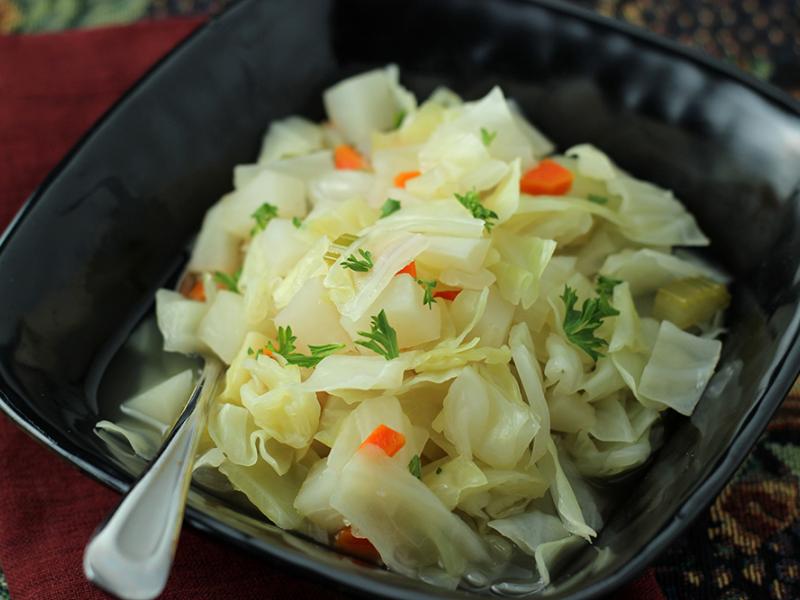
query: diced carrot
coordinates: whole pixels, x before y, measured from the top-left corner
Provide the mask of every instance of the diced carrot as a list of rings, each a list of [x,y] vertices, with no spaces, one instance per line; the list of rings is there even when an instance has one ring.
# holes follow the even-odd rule
[[[378,551],[368,539],[355,536],[352,532],[352,528],[347,526],[337,532],[334,538],[334,544],[336,548],[345,553],[361,559],[372,562],[378,562],[380,558]]]
[[[411,275],[415,280],[417,277],[417,273],[415,261],[413,261],[408,264],[402,269],[395,274],[398,275],[405,273]]]
[[[381,424],[373,430],[368,437],[364,440],[360,446],[362,448],[367,445],[374,445],[379,447],[390,457],[395,455],[405,444],[405,437],[402,433],[398,432],[383,424]]]
[[[358,170],[367,168],[367,164],[363,156],[353,147],[345,144],[340,144],[334,150],[334,161],[336,169],[349,170]]]
[[[415,178],[421,175],[420,171],[408,171],[400,172],[396,175],[394,179],[394,183],[395,187],[401,188],[405,188],[406,182],[411,179]]]
[[[441,298],[445,300],[452,301],[461,293],[462,289],[453,289],[449,290],[443,290],[434,292],[433,295],[434,298]]]
[[[544,159],[537,165],[523,174],[520,181],[520,188],[523,193],[534,195],[562,195],[567,193],[571,187],[573,180],[573,175],[569,170],[552,160]]]
[[[205,291],[203,283],[201,279],[197,279],[191,288],[186,295],[189,299],[201,302],[205,302],[206,298]]]

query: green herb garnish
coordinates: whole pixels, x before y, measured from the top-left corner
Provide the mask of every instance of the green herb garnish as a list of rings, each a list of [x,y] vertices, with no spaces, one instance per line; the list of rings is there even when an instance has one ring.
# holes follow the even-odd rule
[[[608,203],[608,199],[607,197],[595,194],[589,194],[588,196],[588,200],[592,202],[600,205],[604,205]]]
[[[343,268],[351,269],[351,270],[359,272],[368,272],[373,266],[372,255],[369,250],[359,249],[358,252],[362,258],[360,259],[356,258],[355,254],[348,256],[348,258],[340,263]]]
[[[417,478],[421,480],[421,461],[419,455],[414,455],[408,464],[408,468],[411,474]]]
[[[296,349],[295,342],[297,338],[293,335],[291,327],[278,327],[278,335],[277,337],[278,345],[277,349],[270,341],[267,346],[270,351],[283,357],[287,363],[303,367],[310,368],[315,366],[324,358],[332,354],[345,346],[341,344],[309,345],[310,355],[305,355],[295,352]]]
[[[416,279],[418,284],[423,287],[424,291],[423,304],[428,306],[432,311],[432,306],[434,302],[433,293],[435,286],[436,288],[437,282],[434,280],[428,280]]]
[[[437,467],[435,473],[437,475],[441,474],[442,472],[442,467]]]
[[[383,218],[388,216],[401,209],[401,205],[400,201],[395,199],[389,198],[382,204],[379,218]]]
[[[231,275],[218,271],[214,272],[213,279],[216,283],[226,289],[236,293],[240,293],[238,285],[242,270],[241,268]]]
[[[401,109],[395,113],[392,130],[396,130],[400,128],[407,114],[407,112]]]
[[[618,311],[612,307],[608,301],[608,294],[605,290],[599,297],[585,300],[580,311],[576,310],[577,294],[573,288],[565,286],[563,294],[561,298],[566,308],[563,324],[565,335],[570,342],[585,352],[595,361],[604,355],[598,351],[609,343],[605,340],[595,336],[595,332],[602,324],[604,318],[619,315]]]
[[[298,217],[294,217],[293,216],[291,221],[294,226],[295,227],[299,229],[302,225],[302,220]]]
[[[479,195],[474,189],[462,195],[455,193],[456,199],[466,208],[472,213],[473,217],[484,220],[486,229],[489,230],[495,225],[488,220],[498,218],[498,214],[487,208],[481,203]]]
[[[497,135],[497,131],[490,131],[482,127],[481,127],[480,131],[483,144],[488,147],[494,140]]]
[[[361,331],[357,334],[368,339],[364,340],[359,340],[354,343],[369,349],[382,356],[387,360],[393,359],[399,357],[399,351],[396,332],[390,325],[383,309],[376,315],[371,317],[371,332],[365,332]]]
[[[278,215],[278,210],[276,206],[268,203],[264,203],[250,216],[255,220],[256,224],[251,231],[251,235],[254,235],[258,232],[264,230],[270,221]]]

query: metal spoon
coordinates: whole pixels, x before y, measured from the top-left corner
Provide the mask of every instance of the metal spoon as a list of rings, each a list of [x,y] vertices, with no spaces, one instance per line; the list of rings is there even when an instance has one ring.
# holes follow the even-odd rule
[[[85,550],[83,564],[86,577],[97,586],[124,600],[149,600],[157,597],[163,590],[169,576],[180,531],[198,441],[205,426],[208,406],[223,366],[216,359],[206,358],[203,372],[186,405],[158,454],[125,495],[118,506],[97,529]]]

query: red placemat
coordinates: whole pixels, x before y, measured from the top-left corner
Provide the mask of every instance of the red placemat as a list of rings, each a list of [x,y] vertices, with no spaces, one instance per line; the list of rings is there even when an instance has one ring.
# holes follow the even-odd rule
[[[56,34],[0,38],[0,229],[4,228],[33,189],[82,134],[149,66],[201,23],[197,20],[169,20],[112,28]],[[120,496],[91,480],[30,439],[4,416],[0,416],[0,565],[5,572],[12,600],[80,600],[108,597],[84,581],[81,564],[83,549],[95,527],[118,501]],[[285,567],[251,555],[188,529],[182,534],[172,575],[163,598],[196,600],[230,598],[245,599],[294,598],[345,598],[328,585],[285,574]],[[659,600],[664,597],[651,569],[642,578],[619,593],[618,598]]]

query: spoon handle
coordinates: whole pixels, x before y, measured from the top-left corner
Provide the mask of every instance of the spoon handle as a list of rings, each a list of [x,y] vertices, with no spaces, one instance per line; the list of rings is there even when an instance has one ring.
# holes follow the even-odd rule
[[[163,590],[169,575],[181,526],[197,445],[206,421],[207,408],[222,367],[216,360],[207,359],[202,375],[187,404],[158,454],[125,495],[119,505],[98,528],[86,548],[83,562],[85,575],[90,581],[114,595],[125,600],[148,600],[157,597]]]

